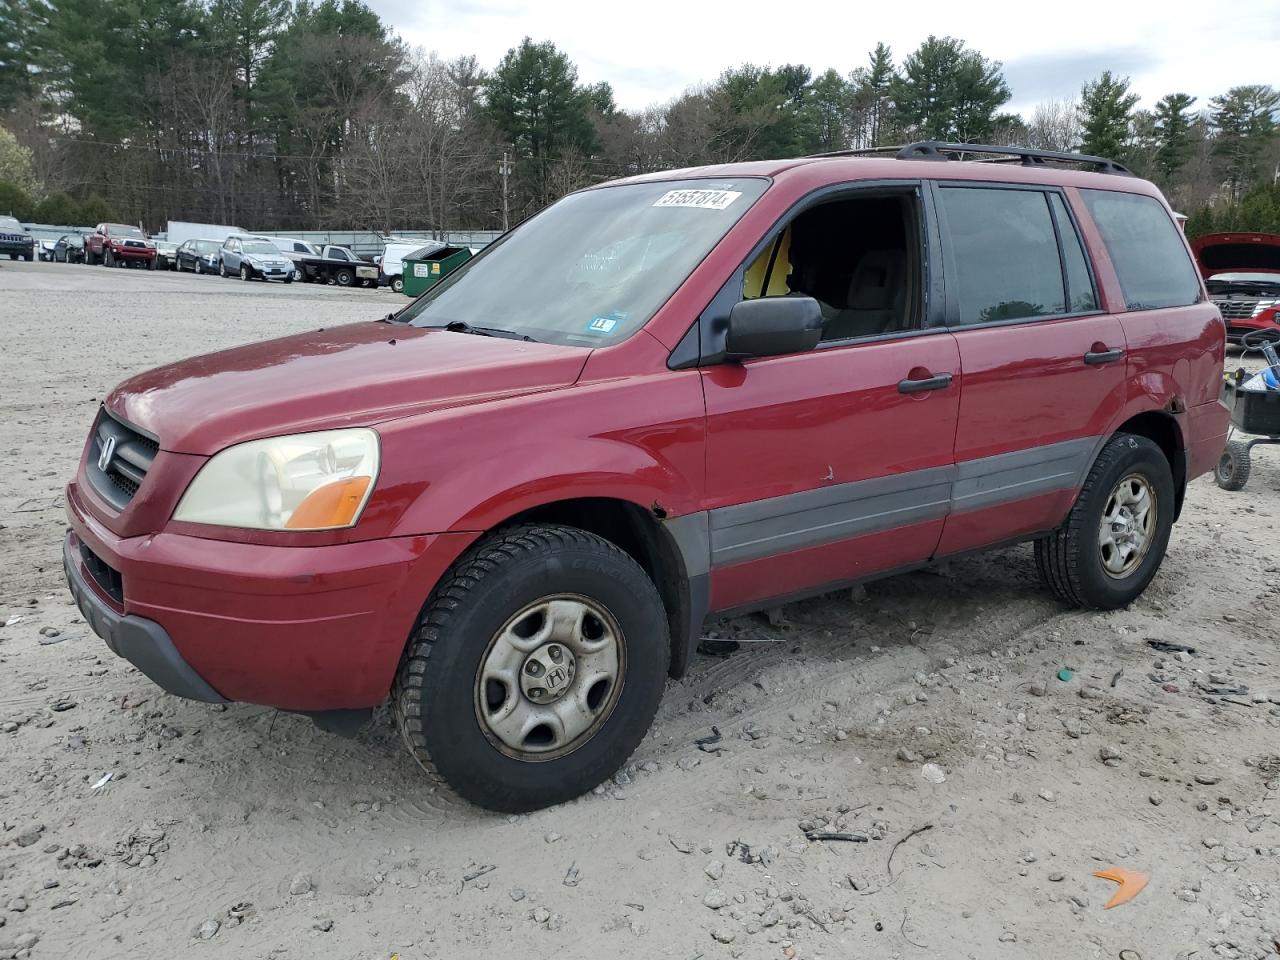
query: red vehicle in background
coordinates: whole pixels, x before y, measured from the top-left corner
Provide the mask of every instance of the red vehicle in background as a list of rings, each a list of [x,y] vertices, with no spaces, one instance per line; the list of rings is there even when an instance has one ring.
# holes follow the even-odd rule
[[[157,253],[155,244],[137,227],[121,224],[103,223],[97,225],[94,232],[85,238],[85,263],[90,265],[119,266],[140,266],[154,270]]]
[[[85,618],[110,647],[171,693],[209,702],[244,701],[309,713],[328,724],[363,716],[388,697],[403,741],[427,773],[472,801],[502,811],[528,810],[573,798],[612,776],[646,735],[668,678],[686,671],[707,616],[746,612],[987,548],[1030,541],[1043,585],[1067,605],[1120,608],[1138,597],[1158,572],[1189,481],[1218,463],[1228,426],[1221,394],[1225,328],[1160,191],[1110,160],[1012,147],[916,143],[891,158],[840,155],[736,164],[641,176],[580,191],[537,213],[395,315],[214,353],[139,374],[112,391],[98,412],[67,494],[66,578]]]
[[[1228,341],[1237,345],[1246,334],[1262,330],[1273,340],[1280,340],[1280,235],[1256,233],[1222,233],[1202,236],[1192,242],[1192,249],[1212,300],[1218,307],[1226,324]]]

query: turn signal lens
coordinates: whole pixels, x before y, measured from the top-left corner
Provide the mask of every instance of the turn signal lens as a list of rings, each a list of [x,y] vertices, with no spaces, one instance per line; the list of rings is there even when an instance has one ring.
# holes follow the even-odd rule
[[[294,510],[284,527],[291,529],[319,529],[345,527],[351,525],[364,502],[365,494],[371,482],[371,477],[359,476],[327,484],[311,492]]]

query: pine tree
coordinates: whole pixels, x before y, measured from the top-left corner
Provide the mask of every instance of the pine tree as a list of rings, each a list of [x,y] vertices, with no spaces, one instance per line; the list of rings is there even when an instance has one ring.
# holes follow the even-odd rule
[[[1162,98],[1155,106],[1155,126],[1157,141],[1156,166],[1165,185],[1170,185],[1190,157],[1191,143],[1192,117],[1190,111],[1197,98],[1184,93],[1171,93]]]
[[[1277,133],[1277,113],[1280,109],[1280,93],[1266,85],[1249,85],[1231,88],[1226,94],[1210,99],[1212,128],[1215,134],[1213,152],[1219,162],[1222,175],[1234,197],[1239,197],[1258,176],[1263,150]]]
[[[1132,113],[1139,99],[1137,94],[1129,93],[1129,78],[1114,77],[1110,71],[1104,71],[1100,78],[1083,86],[1079,108],[1083,135],[1081,149],[1084,153],[1115,159],[1121,158],[1125,155]]]
[[[998,109],[1012,97],[1003,77],[1000,62],[987,60],[976,51],[966,49],[963,41],[951,37],[939,38],[930,36],[918,49],[904,59],[901,74],[893,80],[891,89],[897,118],[900,124],[914,135],[925,139],[967,142],[981,142],[993,136]]]

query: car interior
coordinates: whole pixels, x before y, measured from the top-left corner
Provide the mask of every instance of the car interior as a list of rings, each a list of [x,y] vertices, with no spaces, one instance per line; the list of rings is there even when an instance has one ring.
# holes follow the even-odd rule
[[[880,336],[920,327],[920,275],[918,225],[915,198],[906,194],[850,197],[820,204],[803,212],[784,228],[749,266],[744,277],[744,299],[802,294],[818,300],[824,320],[823,342]]]

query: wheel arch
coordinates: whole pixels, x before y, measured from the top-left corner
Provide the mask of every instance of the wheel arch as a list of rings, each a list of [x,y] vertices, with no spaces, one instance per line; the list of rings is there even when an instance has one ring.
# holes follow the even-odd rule
[[[493,529],[531,522],[566,525],[586,530],[612,542],[635,560],[654,582],[665,607],[671,638],[671,660],[667,671],[676,679],[685,673],[699,638],[709,599],[709,586],[705,559],[700,556],[708,541],[699,532],[706,527],[704,513],[669,520],[661,509],[647,508],[628,500],[608,497],[592,496],[552,501],[528,508],[504,520]]]
[[[1145,437],[1159,446],[1169,462],[1175,486],[1175,501],[1174,520],[1179,518],[1184,501],[1187,482],[1187,462],[1185,442],[1181,426],[1173,415],[1163,410],[1149,410],[1132,416],[1117,427],[1115,433],[1126,433]]]

